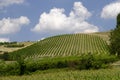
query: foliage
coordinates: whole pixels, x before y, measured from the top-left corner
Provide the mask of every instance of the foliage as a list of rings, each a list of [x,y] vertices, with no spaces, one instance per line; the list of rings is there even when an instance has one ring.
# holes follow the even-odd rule
[[[9,60],[9,56],[8,52],[4,52],[3,54],[0,54],[0,59],[5,60],[5,61]]]
[[[119,27],[120,25],[120,12],[117,17],[117,27]]]
[[[8,44],[4,46],[9,48],[13,47],[11,48],[16,47],[24,47],[24,44]]]
[[[81,70],[86,69],[84,70],[89,69],[95,69],[106,68],[110,66],[106,64],[111,63],[118,60],[116,57],[117,56],[107,55],[109,54],[98,55],[89,53],[89,54],[84,55],[80,58],[82,58],[80,61],[79,67],[77,67]]]
[[[117,24],[115,29],[111,32],[110,41],[110,50],[111,54],[115,54],[119,56],[120,56],[120,13],[117,17]]]
[[[17,44],[17,42],[0,42],[0,45],[8,45],[13,44]]]
[[[25,70],[26,66],[25,66],[23,57],[19,56],[17,60],[17,62],[19,65],[19,75],[23,75],[25,72]]]
[[[93,70],[85,70],[81,71],[79,70],[63,69],[54,69],[42,71],[38,71],[30,75],[16,76],[6,76],[0,77],[0,80],[119,80],[120,78],[120,68],[115,68],[111,69],[107,69]]]
[[[19,75],[20,70],[19,67],[18,63],[16,62],[8,62],[0,61],[0,76],[5,75]]]
[[[4,60],[8,60],[9,58],[8,52],[4,52],[3,56],[2,56]]]
[[[42,58],[44,59],[39,58],[33,59],[31,58],[24,60],[22,58],[18,58],[18,61],[16,62],[9,62],[9,64],[7,64],[4,62],[5,63],[0,63],[0,75],[18,75],[29,74],[36,71],[40,70],[41,71],[51,69],[69,68],[78,69],[82,70],[85,69],[94,69],[107,68],[109,65],[108,64],[117,60],[118,59],[114,56],[112,56],[105,54],[107,55],[103,55],[89,54],[85,54],[87,55],[77,56],[62,57],[46,58]]]
[[[24,47],[24,44],[19,44],[16,42],[0,42],[0,46],[4,45],[4,47],[9,47],[7,48],[16,47]]]

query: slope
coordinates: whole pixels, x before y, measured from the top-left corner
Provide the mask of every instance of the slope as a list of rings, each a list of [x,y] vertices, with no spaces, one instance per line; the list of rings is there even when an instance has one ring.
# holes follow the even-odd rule
[[[11,52],[10,57],[13,59],[17,59],[18,56],[21,56],[25,58],[32,58],[47,57],[64,56],[69,56],[78,55],[85,54],[90,52],[92,53],[103,54],[108,53],[108,47],[106,41],[105,41],[100,37],[95,35],[83,34],[68,34],[64,35],[60,35],[52,37],[47,38],[36,43],[23,49],[17,51]]]

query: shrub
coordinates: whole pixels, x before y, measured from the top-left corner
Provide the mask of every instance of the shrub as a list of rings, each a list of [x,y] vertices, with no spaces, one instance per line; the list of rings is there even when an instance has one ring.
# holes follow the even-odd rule
[[[0,75],[16,75],[31,74],[29,73],[34,72],[38,70],[44,70],[58,68],[67,68],[65,67],[79,69],[81,70],[86,69],[94,69],[107,68],[109,65],[108,64],[117,60],[116,56],[106,54],[102,55],[103,54],[99,55],[101,54],[97,55],[99,54],[94,54],[88,53],[90,54],[86,54],[81,56],[76,56],[62,57],[46,58],[40,59],[42,58],[36,59],[28,59],[24,60],[23,58],[19,57],[18,58],[17,62],[12,62],[8,64],[7,64],[3,61],[0,62]]]
[[[1,62],[0,63],[0,76],[1,76],[5,75],[3,76],[8,75],[19,75],[20,72],[19,65],[17,62],[12,62],[6,63],[3,61]]]
[[[4,61],[9,60],[9,57],[8,52],[4,52],[4,54],[2,56],[3,60],[6,60]]]
[[[8,52],[4,52],[3,54],[0,54],[0,59],[4,60],[5,61],[11,60],[8,58],[10,58]]]
[[[113,62],[117,60],[116,56],[106,55],[108,54],[104,55],[106,54],[103,55],[91,54],[85,54],[87,55],[79,56],[80,57],[74,56],[68,57],[64,57],[58,58],[60,57],[54,58],[50,58],[44,59],[40,60],[42,59],[36,60],[28,60],[25,62],[26,68],[26,72],[33,72],[37,70],[44,70],[56,68],[66,68],[66,67],[78,69],[82,70],[83,69],[94,69],[107,68],[109,65],[108,64]]]
[[[116,56],[106,54],[102,55],[92,54],[87,54],[83,56],[82,57],[81,59],[78,67],[80,70],[85,69],[95,69],[106,68],[110,65],[108,64],[118,60]]]

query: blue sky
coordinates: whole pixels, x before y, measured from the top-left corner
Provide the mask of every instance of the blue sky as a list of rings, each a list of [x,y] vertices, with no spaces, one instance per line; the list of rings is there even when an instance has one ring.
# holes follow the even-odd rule
[[[103,31],[107,31],[115,28],[116,22],[116,17],[117,15],[120,11],[120,0],[0,0],[0,41],[29,41],[40,40],[41,38],[45,38],[51,36],[62,34],[77,33],[87,33]]]

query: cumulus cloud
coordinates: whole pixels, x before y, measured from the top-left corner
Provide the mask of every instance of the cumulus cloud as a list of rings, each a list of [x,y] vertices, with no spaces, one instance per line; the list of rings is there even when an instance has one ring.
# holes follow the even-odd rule
[[[23,16],[21,16],[21,17],[13,19],[9,18],[4,18],[1,20],[0,21],[0,33],[1,35],[6,34],[16,33],[16,32],[20,31],[21,27],[24,25],[26,25],[30,23],[30,21],[27,17]]]
[[[83,20],[88,19],[92,14],[86,9],[88,8],[85,8],[81,2],[75,2],[74,5],[73,9],[70,13],[70,17],[73,17],[81,19],[80,20],[80,21]]]
[[[119,12],[120,14],[120,0],[116,0],[118,1],[111,3],[107,5],[103,8],[101,13],[101,17],[107,19],[111,18],[115,18],[118,14]]]
[[[81,32],[85,33],[88,32],[86,33],[93,32],[97,32],[99,30],[98,27],[86,21],[92,14],[88,11],[86,7],[85,8],[81,2],[75,2],[72,10],[71,11],[68,16],[65,14],[65,10],[62,8],[55,8],[51,9],[49,13],[44,12],[44,13],[40,15],[39,23],[31,30],[38,33],[77,33]]]
[[[9,38],[0,38],[0,42],[10,42]]]
[[[0,0],[0,8],[6,7],[10,5],[16,4],[20,4],[24,2],[26,0]]]

